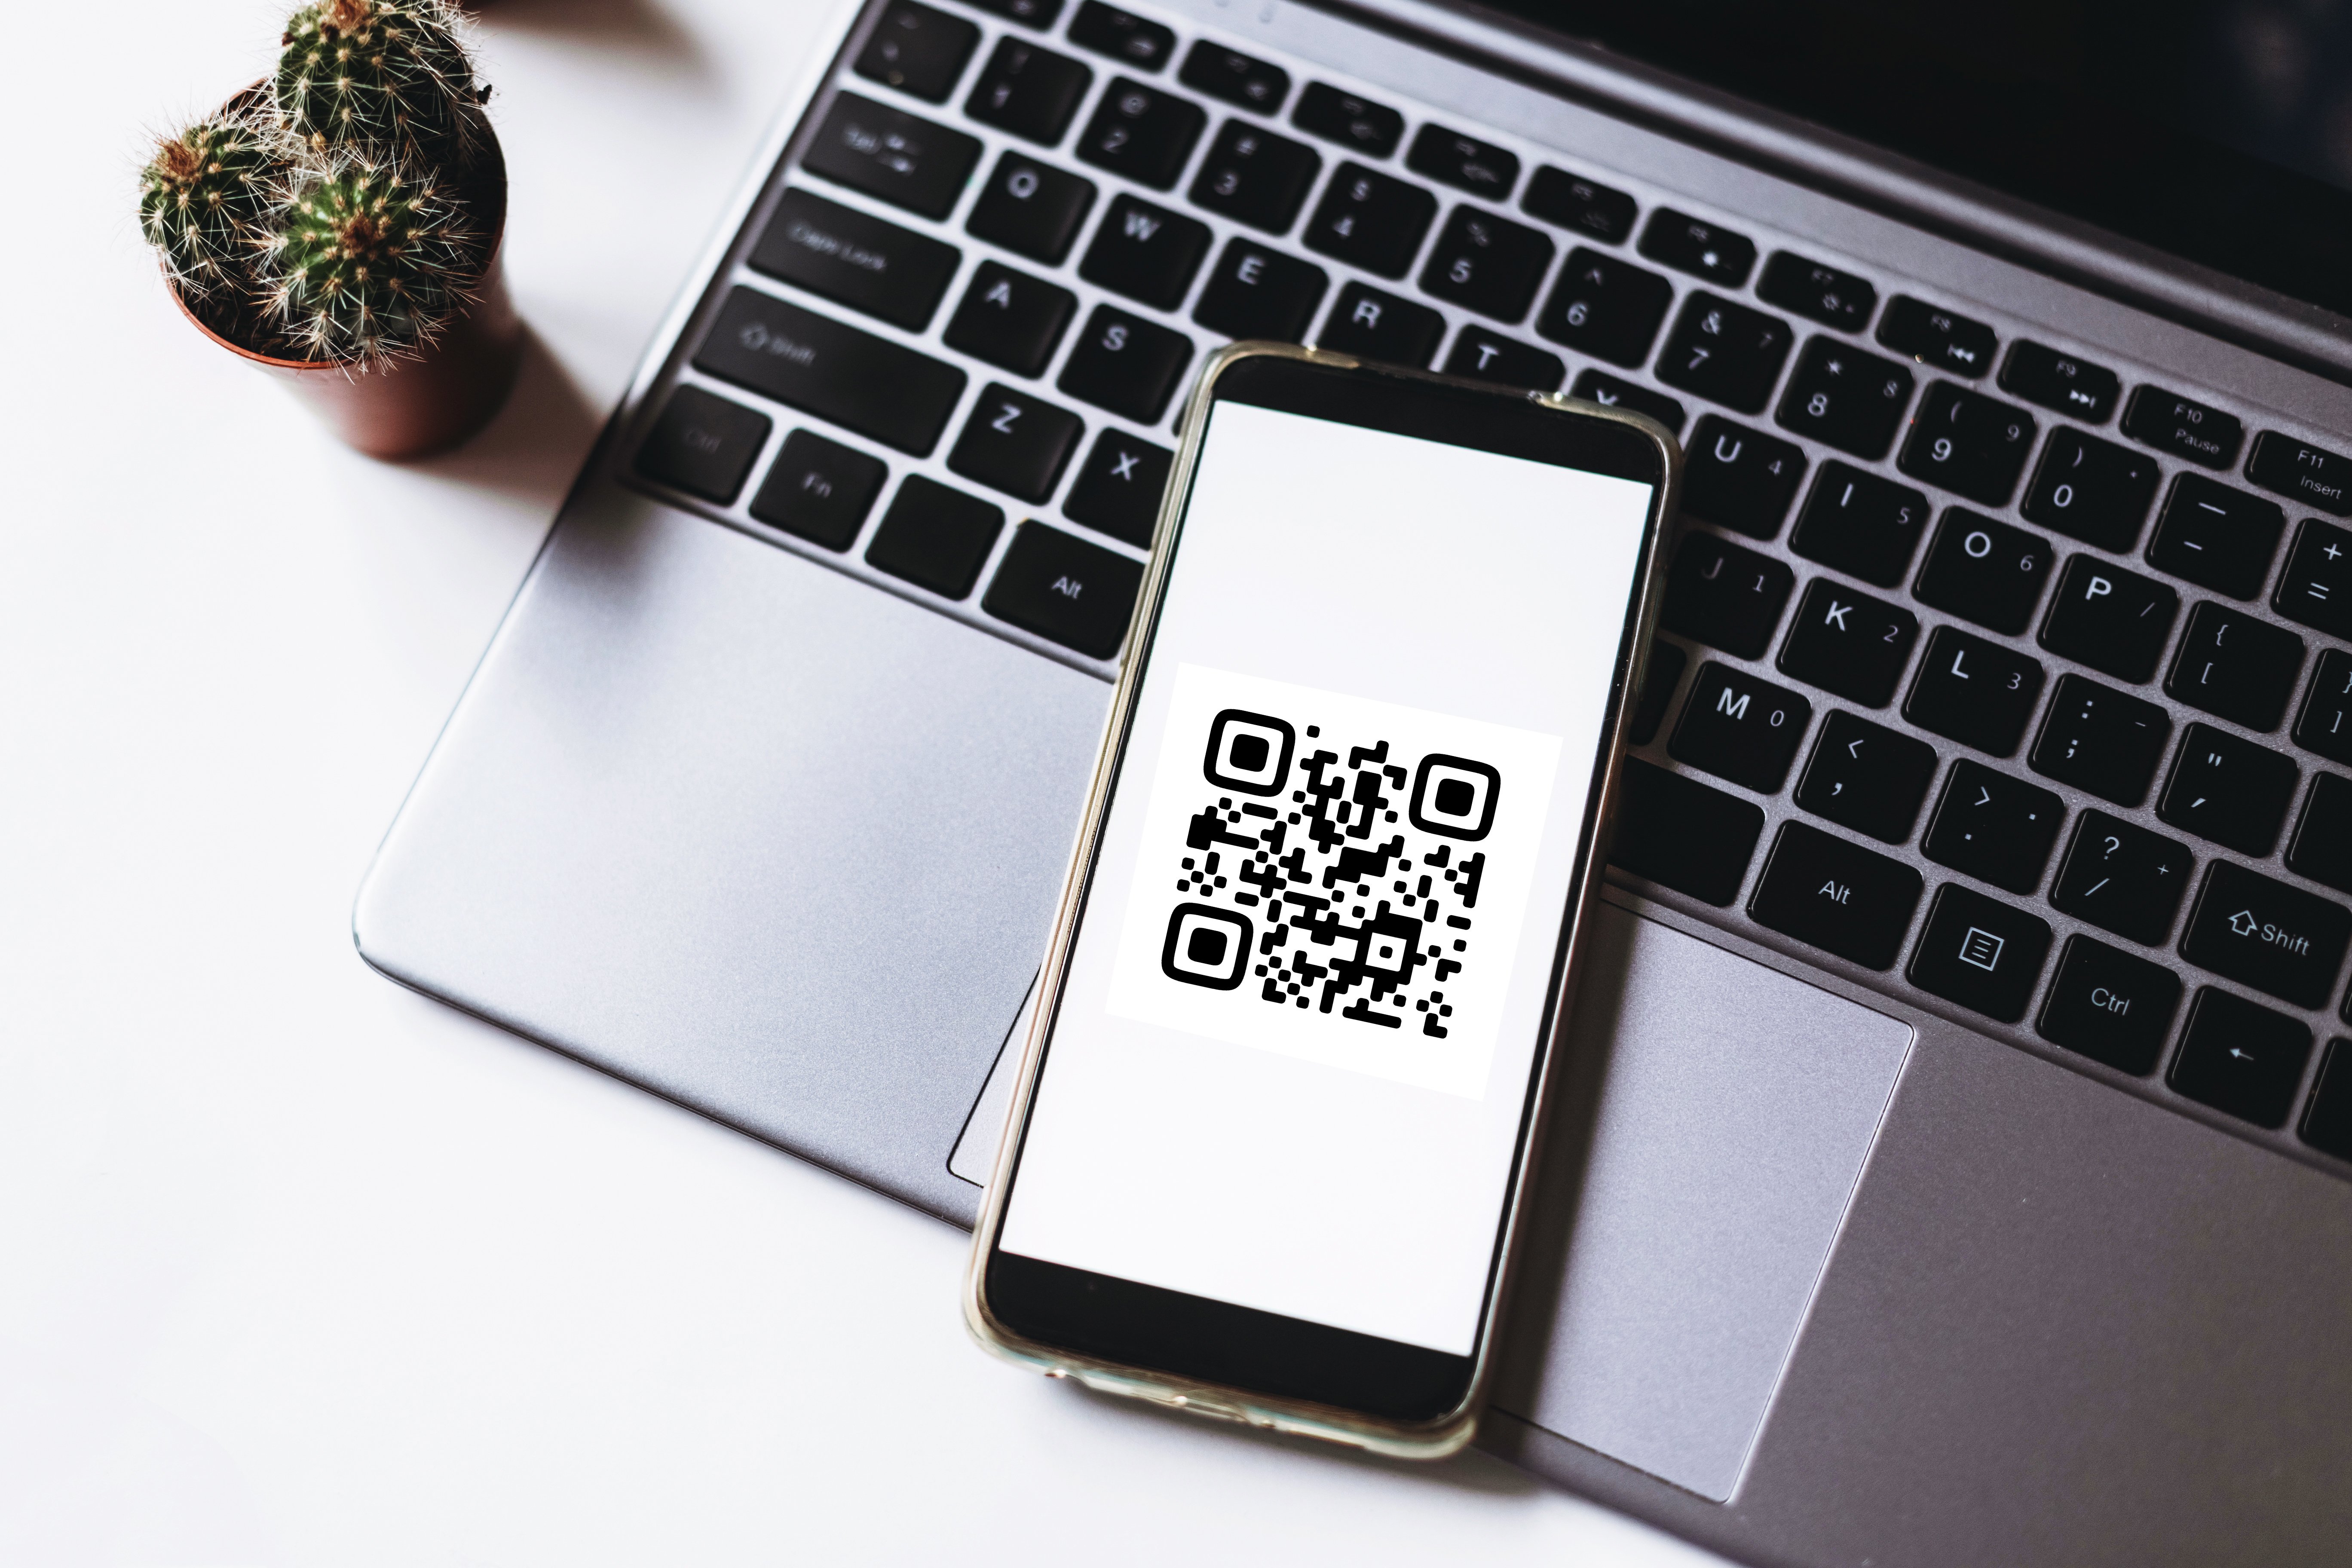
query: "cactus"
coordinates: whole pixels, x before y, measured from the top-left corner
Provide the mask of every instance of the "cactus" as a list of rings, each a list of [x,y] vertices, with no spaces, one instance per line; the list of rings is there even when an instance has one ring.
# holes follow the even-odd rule
[[[478,242],[457,204],[431,178],[411,179],[397,163],[348,154],[299,178],[285,200],[263,252],[261,304],[266,319],[310,357],[366,365],[431,342],[466,304],[484,264]]]
[[[349,149],[377,158],[439,159],[466,142],[473,106],[488,95],[477,85],[454,9],[443,0],[317,0],[293,13],[281,37],[282,51],[271,85],[272,96],[289,130],[317,150]]]
[[[174,281],[190,296],[199,296],[236,279],[264,214],[272,180],[280,164],[280,150],[273,146],[270,129],[233,112],[210,117],[160,141],[157,153],[142,172],[139,215],[142,232],[157,251]]]

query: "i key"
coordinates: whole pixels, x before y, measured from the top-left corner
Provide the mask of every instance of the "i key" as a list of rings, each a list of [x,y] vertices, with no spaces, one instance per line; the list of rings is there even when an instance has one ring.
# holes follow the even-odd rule
[[[2164,943],[2189,884],[2195,859],[2185,845],[2095,809],[2081,815],[2050,895],[2053,907],[2116,934],[2149,946]]]
[[[1893,586],[1903,581],[1930,510],[1922,492],[1835,461],[1823,464],[1790,542],[1794,552],[1881,586]]]

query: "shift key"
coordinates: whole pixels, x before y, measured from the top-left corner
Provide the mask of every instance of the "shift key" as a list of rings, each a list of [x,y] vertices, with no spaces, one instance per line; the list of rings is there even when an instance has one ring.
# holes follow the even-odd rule
[[[1924,887],[1919,873],[1906,865],[1799,822],[1784,823],[1748,910],[1760,923],[1872,970],[1885,970],[1894,964]]]
[[[2199,893],[2182,944],[2183,956],[2204,968],[2303,1008],[2319,1008],[2332,1000],[2335,981],[2352,937],[2352,910],[2229,862],[2216,860]]]
[[[698,369],[916,456],[928,455],[936,445],[968,379],[962,371],[895,343],[747,288],[735,288],[693,360]]]

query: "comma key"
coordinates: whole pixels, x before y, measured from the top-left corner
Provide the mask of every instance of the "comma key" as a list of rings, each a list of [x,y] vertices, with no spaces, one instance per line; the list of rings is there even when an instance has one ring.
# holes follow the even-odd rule
[[[1869,969],[1884,971],[1895,963],[1923,889],[1922,879],[1913,868],[1798,821],[1783,824],[1748,910],[1759,923]]]

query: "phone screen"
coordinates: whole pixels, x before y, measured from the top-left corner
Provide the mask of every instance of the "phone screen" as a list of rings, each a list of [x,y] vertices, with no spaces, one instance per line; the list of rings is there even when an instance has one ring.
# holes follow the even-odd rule
[[[1046,1338],[1153,1364],[1322,1388],[1411,1385],[1425,1402],[1465,1377],[1482,1324],[1588,825],[1656,489],[1657,449],[1635,432],[1486,395],[1423,407],[1352,379],[1246,362],[1219,383],[1139,683],[991,1268],[992,1297]],[[1371,1360],[1334,1384],[1307,1370],[1328,1356]]]

